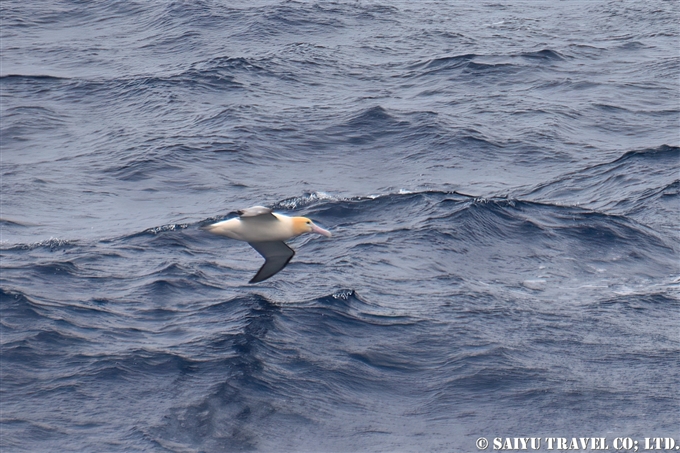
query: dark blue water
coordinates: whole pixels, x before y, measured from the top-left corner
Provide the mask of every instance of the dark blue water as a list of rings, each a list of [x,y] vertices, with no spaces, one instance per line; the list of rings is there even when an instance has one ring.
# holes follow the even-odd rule
[[[673,1],[513,2],[250,2],[6,1],[2,5],[0,89],[2,161],[0,315],[0,449],[4,452],[133,452],[314,451],[347,452],[474,451],[477,437],[607,437],[610,447],[615,436],[680,438],[680,241],[680,128],[678,3]],[[333,238],[303,236],[290,242],[298,253],[286,269],[261,285],[247,285],[263,261],[247,244],[207,234],[198,227],[258,203],[288,214],[305,214],[333,232]]]

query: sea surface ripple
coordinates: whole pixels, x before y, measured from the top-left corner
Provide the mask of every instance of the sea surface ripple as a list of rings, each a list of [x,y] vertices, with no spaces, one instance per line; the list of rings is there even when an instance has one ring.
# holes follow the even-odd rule
[[[680,425],[680,229],[679,9],[676,2],[662,0],[577,2],[234,1],[5,1],[2,6],[0,86],[1,203],[0,222],[0,449],[4,452],[136,452],[311,451],[470,452],[478,437],[673,437]],[[236,215],[237,209],[260,204],[287,214],[305,214],[334,233],[331,239],[303,236],[290,242],[298,254],[281,273],[259,285],[247,285],[263,260],[249,245],[207,234],[200,226]]]

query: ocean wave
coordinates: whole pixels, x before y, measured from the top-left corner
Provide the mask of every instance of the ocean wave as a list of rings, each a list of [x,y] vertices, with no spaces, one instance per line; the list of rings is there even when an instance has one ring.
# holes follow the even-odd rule
[[[639,158],[647,161],[652,160],[671,160],[671,162],[676,161],[680,158],[680,147],[667,145],[662,145],[655,148],[649,148],[629,151],[625,153],[619,158],[608,164],[601,164],[604,165],[613,165],[617,163],[626,161],[630,159],[634,159]]]
[[[0,298],[2,302],[0,306],[2,311],[3,326],[7,323],[11,323],[13,318],[15,317],[21,320],[36,319],[40,317],[40,304],[19,291],[0,288]]]
[[[78,246],[80,242],[76,240],[70,239],[52,238],[47,239],[30,243],[17,243],[19,244],[1,243],[3,249],[1,250],[12,251],[42,249],[46,249],[53,251],[60,249],[64,250],[65,249]]]
[[[308,206],[335,200],[340,200],[332,195],[324,192],[313,192],[304,194],[302,196],[289,198],[275,203],[272,207],[272,209],[281,209],[292,210],[304,208],[307,208]]]
[[[294,347],[300,332],[316,332],[322,342],[336,335],[347,338],[360,332],[361,326],[370,326],[386,329],[406,329],[403,320],[395,319],[393,324],[377,324],[361,319],[363,309],[368,305],[352,290],[343,289],[323,297],[292,305],[288,304],[281,306],[261,297],[239,298],[219,305],[225,308],[241,305],[245,309],[237,316],[245,321],[240,333],[233,335],[223,334],[215,339],[215,351],[229,349],[236,352],[201,364],[201,368],[221,370],[223,379],[204,396],[188,405],[173,408],[163,422],[150,431],[161,442],[190,442],[205,449],[221,448],[262,447],[262,440],[254,426],[280,419],[295,419],[313,426],[319,423],[319,411],[330,414],[333,401],[340,401],[343,394],[362,388],[369,389],[380,385],[382,373],[400,369],[407,371],[402,359],[383,351],[369,350],[337,351],[347,358],[346,370],[339,370],[325,357]],[[304,406],[293,403],[304,388],[325,391],[329,401],[320,400],[315,409],[317,417],[309,418]],[[213,427],[219,420],[222,425],[221,433],[213,433]],[[207,431],[213,434],[202,438],[196,437],[196,433]],[[294,376],[302,377],[304,384],[294,383]],[[315,348],[312,343],[304,348]]]
[[[567,57],[561,53],[551,49],[543,49],[543,50],[532,52],[527,52],[516,55],[520,57],[532,60],[557,61],[562,61],[567,59]]]
[[[19,74],[7,74],[5,75],[0,75],[0,83],[14,84],[21,83],[46,82],[60,82],[70,79],[67,77],[48,75],[41,75]]]
[[[673,170],[674,165],[680,157],[680,148],[666,145],[660,147],[629,151],[612,161],[596,165],[562,176],[558,179],[541,184],[522,196],[528,199],[575,205],[613,214],[637,216],[640,212],[655,208],[644,201],[650,192],[664,192],[666,187],[672,188],[677,176]],[[654,174],[657,188],[652,190],[647,184],[641,184],[640,176]]]
[[[142,234],[149,233],[156,235],[160,233],[171,231],[175,231],[185,229],[188,227],[188,224],[167,224],[169,225],[164,225],[157,227],[150,228],[144,231]]]
[[[508,74],[519,69],[521,64],[512,63],[513,59],[520,58],[530,62],[544,63],[562,61],[568,58],[559,52],[549,49],[545,49],[538,51],[504,55],[493,54],[489,55],[470,53],[440,57],[414,63],[407,67],[407,71],[402,77],[422,77],[454,71],[483,73],[483,72],[508,70]]]
[[[448,71],[464,67],[467,63],[479,55],[474,54],[462,54],[460,55],[455,55],[430,59],[415,63],[407,67],[408,71],[403,74],[402,77],[426,76],[438,73],[444,71]]]
[[[220,2],[213,0],[154,2],[105,1],[35,2],[4,0],[2,30],[2,220],[0,291],[0,377],[3,387],[0,450],[53,451],[468,451],[478,437],[534,432],[546,436],[569,432],[600,432],[625,437],[654,425],[659,435],[677,430],[678,229],[677,28],[672,2],[582,2],[577,9],[565,2],[409,2]],[[235,210],[258,204],[288,214],[308,216],[334,233],[331,239],[307,234],[288,241],[297,254],[284,271],[260,285],[247,284],[264,260],[246,243],[208,234],[201,226],[238,215]],[[513,416],[498,415],[499,404]]]
[[[0,130],[0,138],[4,141],[12,141],[10,140],[22,141],[29,140],[29,137],[34,134],[36,130],[54,130],[64,129],[67,124],[67,118],[53,110],[48,108],[37,106],[22,106],[4,110],[3,115],[3,124]]]

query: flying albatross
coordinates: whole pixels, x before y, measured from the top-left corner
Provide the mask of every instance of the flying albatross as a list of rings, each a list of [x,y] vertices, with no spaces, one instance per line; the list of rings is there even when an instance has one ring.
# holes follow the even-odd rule
[[[316,225],[309,219],[305,217],[291,217],[275,213],[271,209],[261,206],[257,206],[238,211],[239,218],[234,218],[206,226],[203,228],[212,233],[247,242],[260,254],[265,258],[265,263],[248,283],[258,283],[271,277],[283,269],[296,253],[284,241],[305,233],[317,233],[328,237],[332,236],[330,232]]]

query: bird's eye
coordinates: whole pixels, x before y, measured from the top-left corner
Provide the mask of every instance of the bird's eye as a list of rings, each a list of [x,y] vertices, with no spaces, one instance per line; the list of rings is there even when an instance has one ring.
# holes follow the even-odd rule
[[[309,224],[307,225],[311,224],[311,221],[307,221],[306,224]]]

